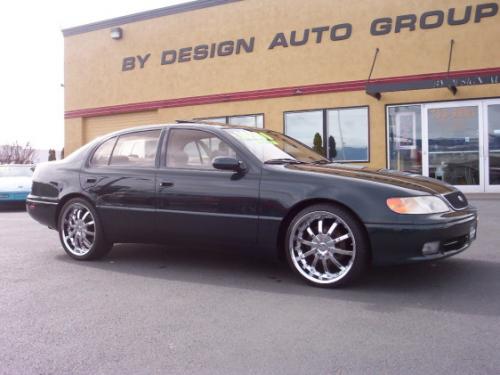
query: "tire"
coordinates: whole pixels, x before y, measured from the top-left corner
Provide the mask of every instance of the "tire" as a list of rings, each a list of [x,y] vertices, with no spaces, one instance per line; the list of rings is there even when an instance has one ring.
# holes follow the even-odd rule
[[[78,260],[92,260],[102,258],[110,251],[112,244],[105,240],[102,227],[97,213],[94,208],[87,200],[80,198],[75,198],[68,201],[63,207],[60,212],[58,223],[58,228],[60,240],[63,247],[67,254],[71,257]]]
[[[299,212],[290,223],[286,234],[284,246],[288,263],[294,272],[302,279],[310,284],[320,287],[336,287],[348,285],[358,279],[367,268],[370,254],[368,242],[362,225],[353,214],[341,207],[330,204],[317,204],[306,208]]]

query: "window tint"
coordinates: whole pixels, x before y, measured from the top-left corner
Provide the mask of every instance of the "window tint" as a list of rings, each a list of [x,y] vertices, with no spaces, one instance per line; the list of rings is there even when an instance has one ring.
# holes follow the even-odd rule
[[[172,168],[213,169],[212,163],[214,158],[221,156],[236,157],[236,152],[224,142],[214,135],[205,131],[182,129],[173,129],[170,133],[168,139],[166,161],[166,166]]]
[[[121,166],[146,167],[154,167],[158,142],[161,132],[160,130],[156,130],[152,131],[145,131],[123,135],[119,137],[113,152],[110,165]]]
[[[107,166],[116,141],[116,137],[113,137],[100,145],[94,153],[90,162],[90,166],[97,167]]]

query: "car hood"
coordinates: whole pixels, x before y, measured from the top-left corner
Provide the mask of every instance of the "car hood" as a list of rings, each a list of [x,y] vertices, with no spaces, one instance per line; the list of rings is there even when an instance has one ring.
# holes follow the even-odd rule
[[[31,189],[32,181],[31,177],[0,177],[0,191],[8,192],[23,191],[30,191]]]
[[[347,165],[334,164],[322,165],[300,164],[289,164],[285,166],[287,169],[321,174],[338,176],[386,184],[430,194],[445,194],[457,190],[452,186],[434,179],[413,174],[393,171],[385,169],[374,169],[366,167]]]

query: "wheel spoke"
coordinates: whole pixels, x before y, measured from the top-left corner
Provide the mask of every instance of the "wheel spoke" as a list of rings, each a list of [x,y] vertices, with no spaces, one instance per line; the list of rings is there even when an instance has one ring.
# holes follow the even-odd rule
[[[336,228],[338,226],[338,222],[335,221],[330,227],[327,232],[326,234],[330,236]]]
[[[90,215],[90,211],[88,211],[82,216],[81,220],[84,221],[85,221],[86,218]]]
[[[316,236],[315,235],[311,228],[309,226],[307,229],[308,234],[312,237]]]
[[[346,268],[334,257],[335,256],[331,254],[330,253],[329,258],[336,267],[340,269],[339,270],[343,271]]]
[[[307,257],[316,253],[316,249],[312,249],[308,251],[302,254],[301,253],[300,259],[305,259]]]
[[[319,259],[318,255],[315,255],[314,259],[311,265],[312,268],[315,269],[316,269],[316,266],[319,260]]]
[[[351,250],[347,250],[335,248],[332,251],[337,254],[351,256],[353,255],[353,251]]]
[[[319,220],[318,223],[318,233],[321,234],[323,233],[323,220]]]
[[[95,225],[94,224],[94,221],[93,220],[87,223],[85,223],[85,225],[86,227],[91,226]]]
[[[85,237],[81,238],[83,239],[83,243],[87,249],[89,249],[93,246],[92,245]]]
[[[315,246],[313,242],[303,239],[304,238],[299,238],[298,241],[303,244],[307,246],[313,247]]]
[[[328,268],[327,261],[327,259],[325,258],[323,259],[322,260],[322,264],[324,269],[324,273],[329,274],[330,272]]]
[[[348,234],[344,234],[346,235],[343,235],[334,239],[333,240],[335,244],[339,243],[348,239],[349,237],[350,239],[350,235]]]

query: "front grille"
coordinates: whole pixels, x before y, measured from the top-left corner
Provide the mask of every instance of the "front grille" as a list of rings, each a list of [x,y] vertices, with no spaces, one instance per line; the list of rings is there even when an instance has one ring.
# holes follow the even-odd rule
[[[458,209],[463,209],[467,207],[468,207],[468,203],[467,199],[463,193],[459,191],[458,191],[450,193],[444,195],[445,199],[450,203],[453,208]]]

